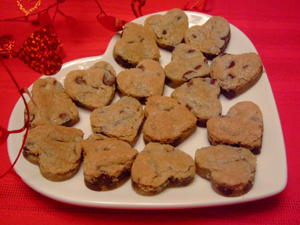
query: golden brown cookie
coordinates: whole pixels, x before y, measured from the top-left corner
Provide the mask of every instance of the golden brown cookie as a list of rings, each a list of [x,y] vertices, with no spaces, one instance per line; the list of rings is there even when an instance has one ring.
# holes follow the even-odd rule
[[[144,118],[144,114],[143,107],[137,99],[131,97],[125,96],[114,103],[108,106],[99,107],[92,112],[90,116],[90,119],[93,132],[128,142],[133,147],[138,138],[139,134]]]
[[[218,16],[213,16],[206,21],[203,25],[195,25],[191,27],[186,31],[184,39],[186,44],[192,44],[197,46],[207,59],[212,59],[217,56],[223,53],[227,47],[230,40],[231,33],[230,32],[230,26],[228,22],[225,18]]]
[[[73,128],[53,125],[39,125],[34,128],[29,130],[27,139],[23,149],[23,156],[30,162],[38,165],[40,169],[41,174],[47,179],[53,181],[61,181],[69,179],[74,176],[77,172],[79,168],[81,161],[81,154],[82,150],[81,143],[83,136],[83,132],[77,128]]]
[[[176,46],[172,53],[172,61],[165,66],[166,80],[166,84],[171,87],[175,88],[188,81],[193,78],[200,77],[208,77],[210,74],[210,70],[209,66],[208,61],[204,56],[200,50],[195,46],[183,43]]]
[[[210,180],[213,190],[219,194],[227,197],[231,197],[240,196],[246,194],[252,187],[254,182],[256,169],[256,156],[248,150],[248,149],[222,145],[214,146],[204,147],[197,150],[195,154],[196,172],[197,174],[206,179]]]
[[[208,139],[212,145],[217,145],[221,144],[226,145],[237,146],[246,148],[250,150],[255,154],[259,154],[262,146],[263,130],[263,116],[261,111],[259,107],[254,103],[250,101],[244,101],[236,104],[229,109],[227,115],[223,116],[219,118],[211,118],[207,121],[207,125]]]
[[[171,97],[177,101],[184,106],[197,117],[197,124],[200,126],[205,126],[206,122],[209,118],[218,117],[222,114],[222,107],[221,103],[219,99],[220,91],[220,87],[217,81],[213,79],[209,78],[193,78],[188,82],[183,84],[177,88],[171,93]]]
[[[151,142],[158,142],[162,144],[167,144],[171,145],[176,146],[181,143],[185,140],[195,132],[197,127],[196,123],[197,121],[196,117],[184,106],[179,104],[176,100],[170,97],[164,96],[153,96],[147,99],[145,108],[145,112],[146,120],[144,125],[143,134],[144,139],[146,143]]]
[[[163,94],[165,78],[165,74],[164,70],[160,64],[156,61],[148,59],[144,59],[138,64],[136,68],[121,71],[117,77],[117,86],[122,95],[130,96],[135,98],[139,100],[142,104],[148,97],[156,95],[161,95]]]
[[[188,28],[189,23],[188,18],[184,11],[175,8],[170,10],[163,15],[157,14],[148,16],[144,23],[144,26],[153,32],[155,39],[156,43],[162,48],[172,51],[176,45],[182,43],[185,33]]]
[[[76,104],[85,108],[92,110],[102,106],[108,105],[111,101],[115,93],[116,85],[116,73],[113,67],[108,63],[103,61],[99,61],[87,70],[74,70],[68,73],[64,81],[65,90],[70,96]]]
[[[79,114],[78,110],[76,106],[70,97],[65,91],[61,83],[52,77],[48,77],[43,79],[41,78],[35,81],[33,85],[32,92],[32,100],[29,101],[28,104],[30,115],[30,127],[32,128],[38,125],[43,125],[48,124],[69,126],[73,125],[79,121]],[[27,120],[27,114],[25,110],[25,120]]]
[[[113,56],[117,63],[121,65],[126,68],[136,67],[138,63],[144,59],[152,59],[158,61],[160,57],[160,52],[158,46],[157,46],[152,33],[142,25],[131,22],[125,25],[122,32],[121,39],[117,41],[114,47],[113,52]]]
[[[83,140],[82,143],[84,159],[83,162],[83,169],[84,179],[86,186],[92,190],[99,191],[107,191],[112,190],[119,187],[127,181],[130,176],[132,163],[133,163],[138,153],[138,151],[132,148],[129,143],[112,138],[97,137],[95,135],[87,140]]]
[[[165,190],[166,188],[171,187],[187,186],[189,184],[193,181],[195,173],[195,165],[194,161],[192,157],[186,153],[169,145],[164,145],[157,143],[148,143],[145,147],[143,151],[139,153],[137,157],[132,166],[131,174],[132,186],[135,191],[139,194],[149,196],[158,194]]]
[[[228,54],[224,53],[212,60],[211,67],[211,77],[218,80],[222,90],[222,92],[227,98],[231,99],[243,93],[257,83],[261,76],[263,71],[263,65],[260,57],[257,53],[251,52],[250,53],[236,54]]]

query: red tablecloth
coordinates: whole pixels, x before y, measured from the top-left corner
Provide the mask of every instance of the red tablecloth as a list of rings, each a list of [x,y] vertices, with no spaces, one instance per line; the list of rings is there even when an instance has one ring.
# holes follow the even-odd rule
[[[227,206],[173,210],[123,210],[90,208],[70,205],[50,199],[36,192],[26,185],[14,171],[10,173],[0,180],[0,224],[81,224],[85,223],[114,224],[183,224],[197,224],[203,222],[210,224],[300,224],[300,173],[298,163],[300,156],[298,141],[300,88],[298,74],[300,67],[300,2],[296,0],[285,1],[259,0],[246,1],[242,0],[207,0],[204,12],[213,15],[221,15],[247,35],[254,44],[262,59],[273,90],[281,121],[285,141],[288,165],[288,182],[284,191],[279,194],[269,198],[247,203]],[[59,10],[63,13],[57,13],[54,22],[55,31],[63,44],[64,54],[63,62],[79,58],[103,54],[114,33],[102,27],[96,18],[100,10],[95,1],[67,0],[59,5]],[[16,102],[20,97],[11,79],[0,64],[0,101],[1,108],[0,125],[6,128],[11,113]],[[30,23],[36,17],[28,17],[29,21],[15,22],[0,22],[0,36],[11,33],[16,39],[17,49],[29,35],[39,28]],[[14,75],[20,87],[29,87],[40,75],[29,68],[18,59],[4,59],[6,64]],[[131,9],[130,0],[112,0],[108,1],[98,0],[106,14],[128,20],[136,19]],[[197,1],[179,0],[168,1],[154,0],[147,0],[146,4],[142,9],[144,15],[173,8],[182,8],[187,4],[192,5]],[[25,15],[18,10],[16,0],[0,0],[0,20],[12,18]],[[6,143],[0,146],[1,175],[10,165]],[[39,11],[57,0],[43,0]],[[48,12],[52,15],[56,8],[50,8]]]

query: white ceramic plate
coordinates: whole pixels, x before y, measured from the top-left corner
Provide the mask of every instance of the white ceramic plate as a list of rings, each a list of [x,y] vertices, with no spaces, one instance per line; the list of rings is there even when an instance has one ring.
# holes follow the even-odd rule
[[[193,183],[187,187],[181,188],[170,188],[156,196],[147,197],[139,195],[133,191],[130,180],[119,188],[111,191],[103,192],[98,192],[90,190],[85,186],[82,167],[77,174],[72,179],[61,182],[51,182],[42,177],[37,166],[30,163],[21,156],[15,166],[15,170],[25,183],[38,192],[53,199],[71,204],[85,206],[115,208],[129,208],[142,209],[153,208],[157,209],[170,208],[180,208],[212,206],[233,204],[257,200],[271,196],[280,192],[285,188],[287,181],[287,165],[284,141],[278,112],[268,78],[265,71],[258,83],[247,92],[232,100],[228,100],[223,96],[219,96],[223,107],[223,114],[226,114],[229,108],[239,101],[248,100],[252,101],[260,107],[264,117],[264,133],[262,150],[260,155],[258,155],[257,171],[253,188],[246,194],[240,197],[235,197],[231,198],[218,195],[212,189],[209,182],[196,175]],[[63,83],[64,77],[69,71],[77,69],[85,69],[91,66],[96,62],[100,60],[106,61],[112,64],[118,74],[123,69],[119,66],[112,57],[112,52],[115,42],[120,39],[120,34],[116,34],[112,39],[104,55],[100,56],[79,59],[64,64],[60,72],[53,76]],[[231,25],[231,40],[225,52],[237,54],[248,52],[256,52],[255,48],[249,39],[237,28]],[[177,147],[178,148],[188,153],[194,158],[195,151],[199,148],[208,146],[207,133],[205,128],[198,128],[195,134]],[[23,117],[24,105],[21,98],[17,103],[11,115],[9,126],[9,130],[20,128],[23,124]],[[23,134],[15,134],[9,136],[8,143],[8,150],[11,161],[15,159],[22,142]],[[80,121],[75,127],[82,129],[85,134],[85,138],[92,133],[89,118],[90,111],[79,109],[80,113]],[[205,14],[191,12],[187,12],[189,19],[190,25],[201,24],[205,23],[210,16]],[[171,53],[161,49],[161,58],[160,62],[163,67],[171,60]],[[142,134],[135,147],[139,151],[143,150],[144,144]],[[169,96],[173,89],[165,87],[164,95]],[[147,16],[135,20],[136,23],[143,23]],[[114,100],[118,99],[117,95]]]

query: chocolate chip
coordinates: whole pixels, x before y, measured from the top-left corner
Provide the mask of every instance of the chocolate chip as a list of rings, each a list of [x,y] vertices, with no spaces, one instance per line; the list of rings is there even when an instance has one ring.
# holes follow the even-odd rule
[[[226,90],[222,90],[222,93],[229,99],[233,99],[236,95],[235,91],[231,90],[225,91]]]
[[[225,55],[227,55],[227,53],[223,53],[218,57],[221,57]]]
[[[63,113],[59,115],[59,119],[60,118],[63,120],[69,120],[69,115],[64,113]]]
[[[190,80],[187,84],[188,87],[192,86],[194,84],[193,81],[194,80]]]
[[[186,52],[188,53],[192,53],[196,51],[195,49],[190,49]]]
[[[59,82],[55,80],[53,83],[54,86],[59,87],[60,85],[60,83]]]
[[[23,154],[25,158],[28,158],[31,154],[30,148],[29,150],[26,146],[23,148]]]
[[[187,71],[187,72],[183,74],[183,78],[188,80],[192,78],[194,73],[196,73],[194,71],[190,70],[191,71]]]
[[[110,71],[106,70],[104,74],[103,81],[104,84],[108,86],[113,86],[115,84],[116,80],[116,78]]]
[[[192,107],[190,105],[186,104],[185,106],[190,112],[192,109]]]
[[[210,84],[214,85],[216,82],[216,80],[215,79],[211,79],[210,82]]]
[[[137,67],[143,71],[145,71],[145,69],[144,65],[139,65],[141,66]]]
[[[123,184],[128,178],[130,176],[130,172],[129,170],[125,170],[121,172],[119,176],[115,177],[110,175],[107,171],[104,171],[99,168],[98,168],[100,172],[100,176],[99,176],[94,180],[92,182],[86,179],[84,179],[85,185],[90,189],[96,191],[111,190],[116,188]]]
[[[165,35],[167,34],[167,31],[165,29],[162,34]]]
[[[233,61],[231,61],[228,67],[227,68],[227,69],[231,68],[235,66],[235,62]]]
[[[228,35],[223,37],[220,39],[224,41],[227,42],[230,36]]]
[[[228,196],[232,194],[233,193],[233,189],[224,187],[222,186],[218,186],[218,189],[223,195]]]
[[[201,68],[202,66],[203,65],[199,65],[197,66],[193,69],[197,70]]]
[[[80,85],[86,85],[86,81],[82,78],[84,77],[77,77],[75,80],[76,83]]]
[[[235,76],[231,74],[228,74],[228,78],[231,79],[235,78]]]

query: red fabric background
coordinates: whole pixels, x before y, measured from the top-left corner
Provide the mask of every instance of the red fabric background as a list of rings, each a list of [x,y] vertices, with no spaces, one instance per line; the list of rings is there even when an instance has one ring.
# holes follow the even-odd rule
[[[278,108],[285,140],[288,164],[288,183],[286,189],[278,195],[265,199],[253,202],[228,206],[174,210],[120,210],[89,208],[69,205],[52,200],[39,194],[24,184],[18,175],[12,172],[0,180],[0,224],[80,224],[84,223],[117,224],[192,224],[198,224],[202,222],[206,224],[300,224],[300,173],[298,163],[300,156],[298,141],[300,87],[299,83],[300,55],[300,2],[296,0],[285,1],[263,0],[208,0],[204,12],[213,15],[221,15],[245,33],[254,44],[262,59],[272,87]],[[67,0],[58,7],[65,15],[57,14],[54,21],[55,30],[64,47],[64,62],[79,58],[103,54],[114,33],[103,28],[97,21],[96,16],[100,11],[95,1]],[[0,104],[1,108],[0,125],[6,128],[11,113],[19,95],[12,81],[2,66],[0,66]],[[39,28],[33,25],[29,22],[0,22],[0,36],[10,33],[16,37],[16,50],[30,34]],[[18,59],[6,59],[5,62],[15,76],[20,87],[29,87],[39,75],[30,69]],[[131,20],[135,18],[131,10],[130,0],[112,0],[106,1],[98,0],[102,7],[108,15],[116,16],[122,19]],[[148,0],[142,10],[144,15],[173,8],[182,8],[187,4],[192,5],[197,1],[179,0],[168,1]],[[18,9],[14,0],[0,0],[0,20],[23,15]],[[1,175],[10,165],[6,144],[0,146]],[[43,0],[40,9],[44,8],[57,0]],[[56,10],[50,9],[50,14]],[[36,18],[29,17],[29,21]]]

